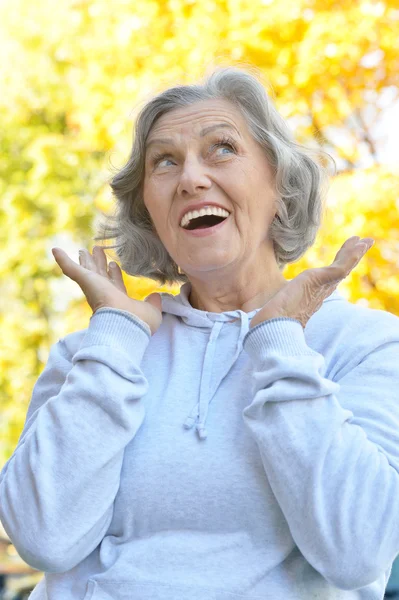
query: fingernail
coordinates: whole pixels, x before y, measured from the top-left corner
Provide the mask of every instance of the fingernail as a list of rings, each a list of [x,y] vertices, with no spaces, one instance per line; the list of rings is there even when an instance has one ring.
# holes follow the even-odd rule
[[[364,244],[365,247],[367,251],[375,244],[374,240],[362,240],[362,242],[360,243]]]

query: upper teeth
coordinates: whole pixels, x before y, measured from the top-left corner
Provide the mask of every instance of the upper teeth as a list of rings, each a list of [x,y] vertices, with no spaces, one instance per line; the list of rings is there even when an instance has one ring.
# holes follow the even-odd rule
[[[224,217],[228,217],[230,213],[226,210],[218,207],[211,206],[200,209],[198,212],[197,210],[187,212],[183,217],[181,221],[180,226],[185,227],[189,223],[191,219],[197,218],[206,215],[214,215]]]

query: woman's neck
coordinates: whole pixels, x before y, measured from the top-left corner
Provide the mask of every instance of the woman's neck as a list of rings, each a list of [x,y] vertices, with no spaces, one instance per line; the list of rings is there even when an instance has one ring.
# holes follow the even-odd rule
[[[240,284],[236,282],[229,287],[227,284],[220,280],[211,284],[208,282],[190,281],[191,287],[190,293],[188,299],[192,307],[202,311],[218,313],[230,311],[239,309],[245,312],[250,312],[265,305],[281,288],[289,283],[278,269],[271,278],[270,274],[266,281],[255,285],[253,281],[249,283]]]

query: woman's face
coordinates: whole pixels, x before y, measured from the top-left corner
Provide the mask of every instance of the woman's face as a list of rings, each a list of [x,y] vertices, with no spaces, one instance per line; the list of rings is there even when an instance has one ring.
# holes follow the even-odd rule
[[[268,233],[270,225],[276,212],[272,172],[263,150],[251,136],[244,117],[234,105],[223,99],[201,101],[187,107],[176,109],[160,117],[151,130],[147,140],[145,161],[144,202],[150,214],[158,236],[172,258],[188,276],[221,275],[226,267],[243,268],[257,260],[265,269],[265,261],[274,255]],[[203,202],[210,206],[214,202],[231,213],[222,226],[205,236],[195,236],[179,225],[182,212],[192,205]]]

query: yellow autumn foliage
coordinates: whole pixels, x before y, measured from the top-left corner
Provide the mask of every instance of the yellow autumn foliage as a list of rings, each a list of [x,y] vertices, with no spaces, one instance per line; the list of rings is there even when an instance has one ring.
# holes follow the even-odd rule
[[[151,95],[171,84],[193,82],[216,64],[254,65],[262,76],[265,85],[301,143],[326,150],[336,159],[337,173],[331,183],[325,221],[315,244],[298,263],[288,266],[283,274],[289,279],[305,269],[330,263],[344,240],[353,235],[374,237],[376,244],[340,288],[350,300],[399,314],[399,263],[398,176],[397,163],[384,161],[376,128],[384,111],[398,100],[399,13],[396,0],[144,0],[137,2],[130,0],[37,0],[3,0],[0,4],[0,137],[1,245],[0,266],[2,343],[0,347],[0,459],[5,461],[15,447],[23,424],[33,385],[45,365],[50,347],[61,336],[87,326],[91,312],[77,285],[63,277],[51,254],[51,246],[62,246],[76,260],[79,247],[93,248],[93,225],[100,211],[110,211],[113,203],[108,184],[114,170],[123,164],[129,153],[134,114]],[[153,291],[179,291],[158,287],[154,281],[124,276],[129,293],[140,300]]]

